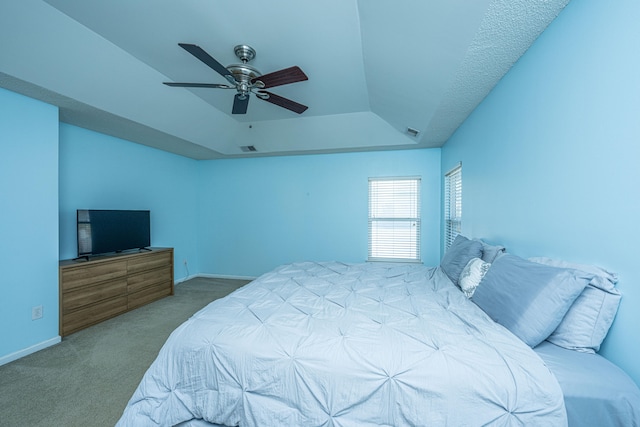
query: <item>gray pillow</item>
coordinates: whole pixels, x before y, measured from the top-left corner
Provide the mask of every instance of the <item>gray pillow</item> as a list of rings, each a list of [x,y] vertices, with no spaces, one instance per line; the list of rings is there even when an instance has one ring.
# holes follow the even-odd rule
[[[459,285],[459,278],[461,273],[464,268],[472,258],[480,258],[482,253],[482,244],[478,241],[470,240],[461,235],[458,235],[441,260],[440,267],[455,285]]]
[[[617,274],[608,271],[592,265],[577,264],[564,261],[541,257],[528,259],[532,261],[547,265],[569,268],[596,274],[573,304],[554,332],[546,339],[561,347],[582,352],[593,353],[598,351],[612,324],[618,309],[621,297],[620,293],[614,286],[617,281]]]
[[[575,300],[582,292],[593,276],[577,270],[548,266],[528,261],[510,254],[504,254],[493,262],[471,299],[495,321],[503,325],[530,347],[534,347],[547,338],[557,327]]]
[[[503,254],[506,250],[504,246],[498,245],[491,245],[481,240],[477,240],[482,243],[482,255],[481,259],[488,263],[492,263],[497,257],[499,255]]]

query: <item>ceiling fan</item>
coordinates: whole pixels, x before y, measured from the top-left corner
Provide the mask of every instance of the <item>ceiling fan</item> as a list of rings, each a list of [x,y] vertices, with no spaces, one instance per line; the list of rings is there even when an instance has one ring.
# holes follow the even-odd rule
[[[264,90],[269,88],[307,80],[308,78],[298,65],[263,75],[254,67],[247,63],[256,57],[256,52],[252,47],[245,45],[235,46],[234,53],[240,60],[242,64],[232,64],[226,67],[221,64],[200,47],[194,44],[178,43],[181,47],[221,75],[227,80],[229,84],[197,83],[184,83],[164,82],[165,85],[176,87],[192,87],[226,89],[237,89],[233,104],[232,114],[246,114],[249,101],[249,96],[252,92],[256,97],[299,114],[303,113],[309,107]]]

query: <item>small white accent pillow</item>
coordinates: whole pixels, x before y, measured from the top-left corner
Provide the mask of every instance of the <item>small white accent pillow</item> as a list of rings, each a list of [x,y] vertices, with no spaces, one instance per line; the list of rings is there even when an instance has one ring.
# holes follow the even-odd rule
[[[491,265],[490,263],[486,262],[479,258],[472,258],[463,269],[460,276],[459,281],[460,288],[461,288],[467,298],[471,298],[477,287]]]

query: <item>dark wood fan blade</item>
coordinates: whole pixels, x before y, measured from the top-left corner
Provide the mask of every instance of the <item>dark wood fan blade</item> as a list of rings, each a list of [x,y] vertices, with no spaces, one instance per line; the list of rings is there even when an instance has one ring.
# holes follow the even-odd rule
[[[173,87],[186,87],[209,88],[221,88],[225,89],[232,88],[231,86],[223,84],[196,83],[187,83],[167,82],[163,82],[163,84]]]
[[[230,71],[216,60],[208,54],[208,53],[198,46],[193,44],[179,43],[179,46],[186,50],[201,61],[220,74],[225,77],[229,76],[233,77]]]
[[[285,69],[266,74],[251,80],[251,82],[262,81],[265,89],[277,86],[308,80],[308,78],[302,70],[298,66],[294,66]]]
[[[244,96],[244,99],[242,99],[242,95],[238,94],[236,94],[234,100],[232,112],[232,114],[246,114],[248,106],[249,100],[249,96],[248,94]]]
[[[269,95],[268,98],[259,97],[259,98],[276,105],[287,109],[296,113],[300,114],[307,110],[308,107],[291,100],[269,92],[265,91],[259,91],[260,93]]]

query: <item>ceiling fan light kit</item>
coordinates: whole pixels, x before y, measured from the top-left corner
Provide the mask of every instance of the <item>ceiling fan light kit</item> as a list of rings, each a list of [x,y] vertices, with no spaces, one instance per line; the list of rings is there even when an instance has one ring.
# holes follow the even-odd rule
[[[269,92],[264,89],[307,80],[309,79],[300,68],[295,66],[263,75],[254,67],[247,63],[256,57],[256,51],[248,45],[238,45],[234,47],[234,53],[242,63],[232,64],[226,67],[221,64],[200,47],[193,44],[179,43],[180,46],[226,79],[230,84],[198,83],[186,83],[164,82],[164,84],[173,87],[187,87],[229,89],[236,89],[232,110],[232,114],[246,114],[248,107],[251,92],[259,99],[266,101],[299,114],[303,113],[308,107],[291,100]]]

